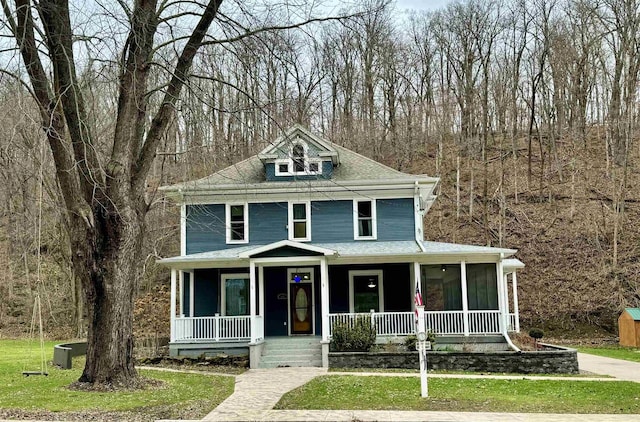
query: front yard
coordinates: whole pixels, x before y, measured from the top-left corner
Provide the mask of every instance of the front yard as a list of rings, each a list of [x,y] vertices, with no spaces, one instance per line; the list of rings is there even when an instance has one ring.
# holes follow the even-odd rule
[[[139,371],[142,376],[162,381],[162,387],[138,391],[108,392],[87,392],[71,390],[66,387],[79,378],[84,362],[83,358],[75,358],[72,370],[61,370],[48,364],[48,376],[23,376],[21,371],[39,371],[39,343],[22,340],[0,340],[0,418],[64,419],[69,420],[93,419],[104,420],[139,420],[170,419],[184,417],[195,418],[203,416],[215,407],[234,391],[234,378],[221,376],[152,371]],[[45,342],[46,359],[50,363],[53,352],[53,346],[60,342]]]
[[[451,379],[433,378],[429,380],[429,398],[420,398],[420,381],[418,377],[347,376],[329,375],[314,379],[309,383],[284,395],[275,408],[280,409],[376,410],[421,410],[444,411],[496,412],[576,413],[611,413],[640,414],[640,384],[629,382],[619,382],[522,380],[470,379]]]

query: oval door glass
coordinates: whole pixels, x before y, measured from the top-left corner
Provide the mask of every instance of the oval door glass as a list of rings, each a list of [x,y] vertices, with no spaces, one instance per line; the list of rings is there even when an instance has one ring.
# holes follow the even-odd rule
[[[308,308],[308,300],[306,290],[307,289],[301,288],[296,292],[295,302],[296,316],[299,322],[303,322],[307,319],[308,315],[307,316]]]

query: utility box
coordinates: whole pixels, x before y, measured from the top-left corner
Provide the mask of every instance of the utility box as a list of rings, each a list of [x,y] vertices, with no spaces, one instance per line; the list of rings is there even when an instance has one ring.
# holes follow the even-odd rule
[[[619,330],[619,343],[621,346],[634,347],[640,347],[640,308],[626,308],[620,316],[618,320]]]

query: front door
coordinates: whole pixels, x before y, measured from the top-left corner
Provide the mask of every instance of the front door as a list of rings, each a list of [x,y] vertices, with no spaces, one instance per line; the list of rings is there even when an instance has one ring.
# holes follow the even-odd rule
[[[313,334],[312,307],[312,283],[290,283],[290,310],[291,334]]]

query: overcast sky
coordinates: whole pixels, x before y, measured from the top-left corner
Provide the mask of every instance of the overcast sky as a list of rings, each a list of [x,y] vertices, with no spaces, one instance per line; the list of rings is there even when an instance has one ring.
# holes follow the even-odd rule
[[[406,9],[421,10],[433,10],[438,9],[451,2],[453,0],[396,0],[396,5],[397,9],[401,11]]]

